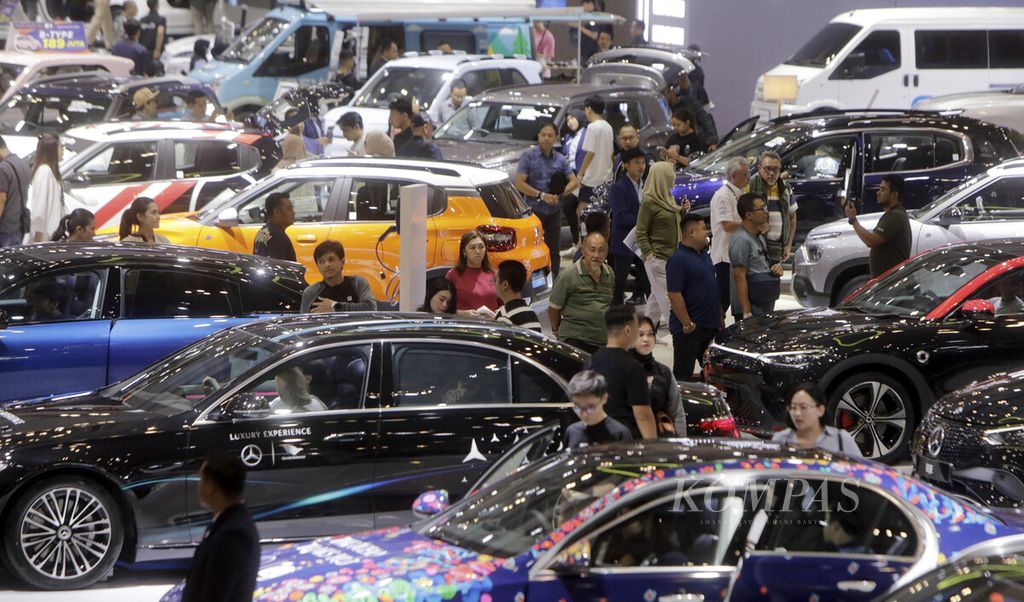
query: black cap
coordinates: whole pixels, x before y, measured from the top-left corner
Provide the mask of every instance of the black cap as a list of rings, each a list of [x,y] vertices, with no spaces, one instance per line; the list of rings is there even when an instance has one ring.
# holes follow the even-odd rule
[[[411,122],[412,127],[422,127],[429,124],[433,124],[432,120],[429,115],[425,112],[420,112],[413,115]]]

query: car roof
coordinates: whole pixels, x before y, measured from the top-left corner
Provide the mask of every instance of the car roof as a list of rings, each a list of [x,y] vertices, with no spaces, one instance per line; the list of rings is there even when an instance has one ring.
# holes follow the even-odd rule
[[[264,135],[259,133],[244,132],[223,124],[182,121],[116,121],[82,126],[68,130],[61,135],[95,142],[113,140],[121,141],[138,140],[152,141],[156,136],[162,139],[216,139],[251,144]]]
[[[832,22],[840,22],[851,23],[865,27],[881,24],[893,25],[904,24],[915,26],[926,26],[935,24],[956,25],[979,23],[992,26],[1014,26],[1024,21],[1024,9],[1012,7],[912,7],[904,8],[859,9],[841,13],[833,18]]]
[[[475,66],[485,63],[493,63],[529,65],[537,64],[534,60],[523,57],[505,57],[501,55],[469,54],[453,53],[455,54],[419,54],[415,56],[403,56],[388,62],[386,67],[404,67],[437,68],[452,71],[456,70],[461,66]]]
[[[288,279],[304,284],[305,269],[301,264],[234,252],[166,244],[154,244],[126,242],[106,243],[92,242],[86,243],[57,242],[42,244],[0,248],[0,266],[10,266],[24,277],[39,271],[46,271],[59,267],[94,266],[107,264],[116,265],[184,266],[221,271],[225,273],[241,271]]]
[[[62,78],[56,81],[50,82],[43,81],[37,85],[27,88],[28,92],[42,95],[64,93],[76,93],[88,98],[109,97],[115,95],[126,95],[143,86],[161,89],[172,88],[199,88],[205,86],[196,80],[189,78],[173,76],[154,78],[147,78],[136,76],[121,76],[102,71],[83,72],[77,77]]]
[[[596,84],[554,83],[524,86],[512,86],[493,89],[479,96],[476,100],[491,100],[513,102],[547,103],[560,105],[595,94],[599,95],[604,99],[612,98],[629,95],[654,95],[656,92],[640,87],[616,87],[610,90],[606,85]]]
[[[501,170],[484,168],[476,164],[422,159],[371,157],[362,157],[314,159],[298,162],[276,173],[279,175],[297,173],[326,173],[332,175],[354,174],[359,175],[390,175],[414,179],[429,184],[441,187],[492,185],[508,180],[508,174]]]
[[[1004,127],[963,115],[932,111],[921,111],[898,109],[876,109],[872,110],[852,110],[840,111],[826,110],[795,114],[773,119],[755,131],[764,131],[773,127],[800,124],[810,128],[840,129],[844,128],[867,129],[894,127],[915,127],[945,129],[952,131],[962,131],[965,135],[983,128],[990,133],[997,131],[1008,137],[1009,130]]]

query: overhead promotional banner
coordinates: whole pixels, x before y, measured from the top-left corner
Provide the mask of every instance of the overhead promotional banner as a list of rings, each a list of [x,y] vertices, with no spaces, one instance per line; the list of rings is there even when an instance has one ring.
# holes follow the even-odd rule
[[[52,23],[22,22],[15,22],[10,24],[10,28],[7,38],[6,49],[23,52],[88,52],[88,46],[86,40],[84,22]]]

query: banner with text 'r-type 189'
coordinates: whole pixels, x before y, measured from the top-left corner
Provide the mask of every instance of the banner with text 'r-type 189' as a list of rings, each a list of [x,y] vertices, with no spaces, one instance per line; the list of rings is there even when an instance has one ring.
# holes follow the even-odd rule
[[[12,50],[22,52],[88,52],[88,45],[86,41],[84,22],[52,23],[22,22],[10,23],[10,29],[7,37],[6,50]]]

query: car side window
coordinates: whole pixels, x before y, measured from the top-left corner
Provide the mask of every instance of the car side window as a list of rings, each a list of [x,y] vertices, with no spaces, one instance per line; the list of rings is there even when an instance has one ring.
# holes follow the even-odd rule
[[[996,181],[979,191],[960,201],[949,214],[960,222],[1024,221],[1024,177],[1005,177]]]
[[[901,66],[901,58],[900,35],[898,31],[890,31],[880,30],[871,33],[848,55],[832,75],[830,79],[870,79],[895,70]]]
[[[502,74],[500,69],[491,68],[479,69],[466,72],[461,76],[467,87],[467,94],[471,96],[476,96],[489,89],[502,86]]]
[[[915,171],[939,167],[959,162],[965,158],[961,142],[956,138],[928,133],[884,133],[869,135],[869,173],[880,173]]]
[[[95,319],[101,316],[103,289],[100,272],[88,270],[41,277],[7,290],[0,297],[0,308],[9,313],[10,325]]]
[[[784,170],[788,172],[790,177],[797,179],[834,179],[839,177],[840,169],[856,139],[854,136],[826,138],[812,141],[802,146],[791,153],[785,158]]]
[[[306,354],[269,370],[260,378],[243,389],[229,405],[228,412],[233,416],[258,418],[273,415],[284,415],[333,410],[358,409],[362,407],[367,386],[371,353],[371,345],[367,344],[347,346]]]
[[[635,502],[612,518],[612,526],[587,540],[584,549],[589,548],[589,564],[594,567],[619,568],[646,566],[735,566],[743,554],[743,543],[755,512],[741,489],[696,486],[681,490],[688,499],[680,501],[680,495],[675,488],[672,495],[664,495]]]
[[[507,86],[524,86],[529,84],[525,77],[516,69],[502,69],[503,79],[502,85]]]
[[[508,405],[511,399],[508,355],[500,352],[474,347],[432,343],[404,343],[394,345],[392,356],[392,404],[399,407],[489,404]],[[439,372],[437,366],[444,366],[444,370]]]
[[[636,100],[607,101],[604,113],[604,117],[612,127],[613,132],[618,132],[621,127],[627,123],[636,126],[638,130],[643,128],[642,110]]]
[[[124,276],[124,318],[186,317],[191,318],[225,316],[238,316],[241,312],[241,301],[237,283],[212,275],[184,272],[177,270],[129,269]]]
[[[331,196],[335,180],[331,178],[311,179],[283,179],[246,201],[238,210],[240,224],[261,224],[265,222],[265,200],[268,195],[275,192],[287,193],[293,204],[296,216],[295,223],[314,223],[323,221],[324,213]]]
[[[844,555],[853,554],[875,554],[895,556],[913,556],[917,550],[917,534],[910,520],[895,504],[872,489],[858,485],[850,479],[838,481],[809,478],[802,479],[766,480],[759,481],[772,489],[753,520],[752,536],[760,533],[753,549],[762,550]]]
[[[150,181],[154,179],[157,154],[156,142],[139,142],[116,143],[109,145],[76,169],[77,174],[84,177],[84,185],[103,185]]]
[[[513,357],[512,361],[513,369],[514,402],[530,404],[543,403],[569,403],[567,391],[553,378],[529,362]]]
[[[327,26],[303,26],[298,28],[274,50],[273,54],[269,55],[257,71],[256,76],[263,77],[298,76],[328,67],[330,56],[330,37]]]
[[[400,200],[400,187],[414,183],[410,182],[391,180],[353,178],[351,184],[347,206],[347,220],[352,221],[394,221]]]
[[[175,141],[174,146],[175,170],[175,178],[188,178],[213,177],[233,174],[240,171],[239,147],[237,143],[213,140],[190,140],[186,141]]]
[[[1024,271],[1018,269],[1003,276],[985,286],[970,298],[975,299],[985,299],[992,303],[995,310],[995,316],[1012,316],[1016,318],[1024,317]]]

